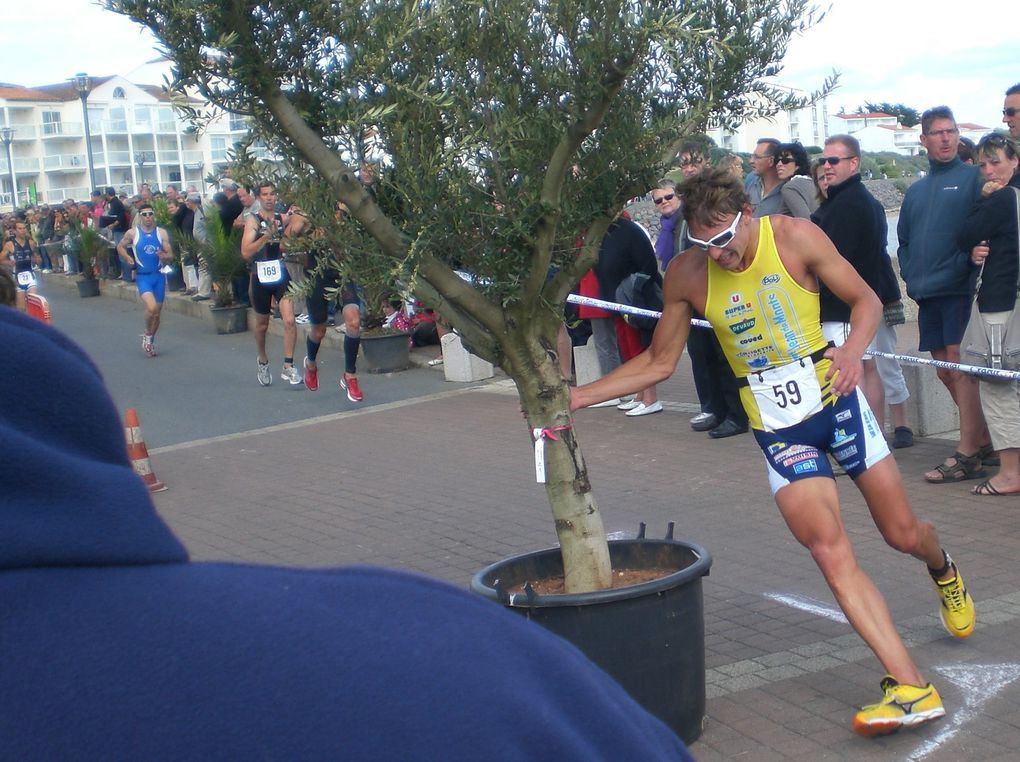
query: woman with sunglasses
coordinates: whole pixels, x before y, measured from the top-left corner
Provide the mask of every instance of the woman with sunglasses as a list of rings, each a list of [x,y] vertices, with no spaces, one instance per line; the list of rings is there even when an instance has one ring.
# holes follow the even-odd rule
[[[972,266],[981,268],[978,308],[987,331],[993,326],[1005,326],[1016,303],[1020,269],[1018,265],[1018,202],[1016,193],[1020,193],[1020,146],[1008,136],[993,133],[982,138],[977,147],[977,162],[985,182],[982,193],[964,224],[958,240],[961,250],[969,252]],[[982,482],[972,489],[973,494],[983,496],[1020,495],[1020,386],[1013,382],[979,380],[981,404],[994,446],[1000,457],[1000,467],[997,475]]]
[[[783,202],[780,213],[794,217],[808,219],[818,206],[818,199],[806,150],[799,142],[781,143],[776,152],[777,173],[782,184],[781,191]]]

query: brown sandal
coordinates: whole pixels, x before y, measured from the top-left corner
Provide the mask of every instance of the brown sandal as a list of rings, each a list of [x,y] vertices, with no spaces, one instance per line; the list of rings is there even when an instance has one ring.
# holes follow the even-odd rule
[[[932,479],[925,475],[926,482],[934,484],[955,483],[967,480],[986,477],[987,473],[982,465],[980,454],[967,456],[957,451],[945,462],[937,465],[933,470],[941,474],[941,478]]]

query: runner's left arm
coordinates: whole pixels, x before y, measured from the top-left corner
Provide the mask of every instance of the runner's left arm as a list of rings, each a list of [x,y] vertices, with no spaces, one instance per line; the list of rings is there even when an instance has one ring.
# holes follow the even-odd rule
[[[165,264],[171,262],[173,259],[173,252],[170,245],[169,236],[166,230],[162,228],[157,228],[157,233],[160,243],[160,248],[158,255],[161,262]]]

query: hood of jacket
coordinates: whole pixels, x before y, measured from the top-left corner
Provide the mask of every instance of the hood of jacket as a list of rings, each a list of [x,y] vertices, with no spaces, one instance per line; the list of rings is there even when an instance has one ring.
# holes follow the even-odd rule
[[[3,375],[0,397],[0,441],[4,443],[5,463],[0,472],[0,568],[173,563],[187,562],[187,552],[156,513],[148,489],[136,474],[128,456],[124,428],[97,368],[80,347],[55,329],[10,308],[0,306],[0,355],[9,371]],[[20,372],[12,372],[20,366],[29,370],[33,382],[29,386]],[[39,389],[60,389],[59,394],[38,394]]]

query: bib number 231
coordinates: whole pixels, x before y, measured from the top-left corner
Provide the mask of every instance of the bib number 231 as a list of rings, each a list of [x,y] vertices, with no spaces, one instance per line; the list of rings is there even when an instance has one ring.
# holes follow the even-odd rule
[[[822,409],[820,386],[811,359],[807,359],[759,373],[755,373],[748,377],[749,386],[755,397],[763,427],[769,431],[785,428],[799,423]]]
[[[259,282],[264,285],[276,285],[280,283],[282,279],[282,263],[280,260],[256,261],[256,272]]]

